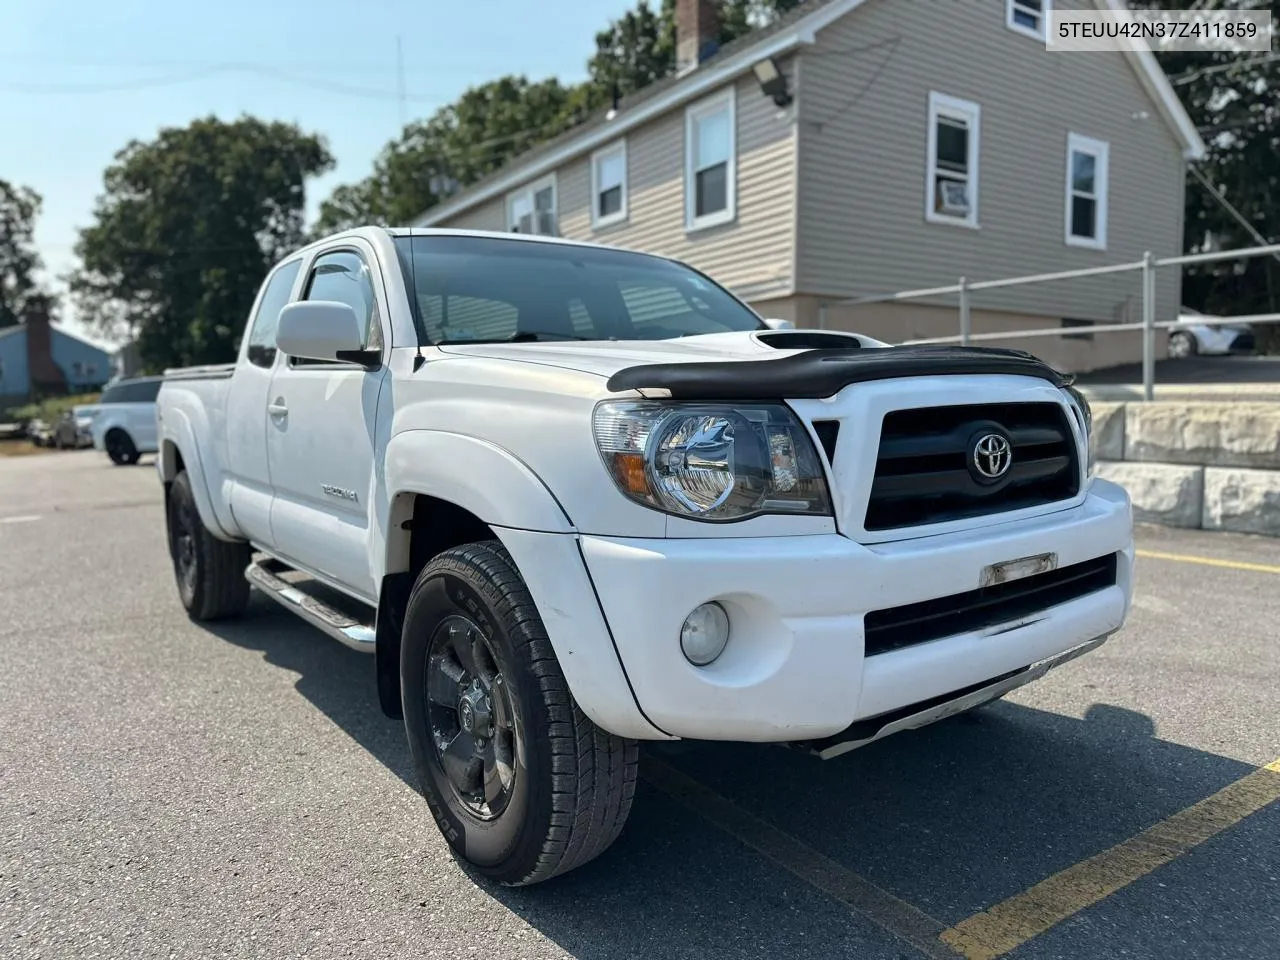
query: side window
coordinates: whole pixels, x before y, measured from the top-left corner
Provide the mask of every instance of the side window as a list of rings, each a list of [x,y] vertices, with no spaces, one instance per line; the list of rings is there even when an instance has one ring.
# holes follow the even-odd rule
[[[349,251],[338,251],[317,257],[302,299],[343,302],[352,306],[364,330],[364,344],[367,349],[379,350],[382,346],[382,332],[370,268],[359,254]],[[290,358],[294,365],[326,364],[330,362]]]
[[[247,354],[249,361],[261,367],[270,367],[274,363],[276,352],[275,340],[280,311],[287,305],[294,281],[302,263],[296,260],[282,266],[269,278],[257,312],[252,321]]]

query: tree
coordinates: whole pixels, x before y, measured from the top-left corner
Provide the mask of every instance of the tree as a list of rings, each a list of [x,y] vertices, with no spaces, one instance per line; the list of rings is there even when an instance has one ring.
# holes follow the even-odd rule
[[[456,187],[470,185],[564,128],[563,118],[571,91],[554,79],[533,83],[520,76],[508,76],[467,90],[456,102],[439,110],[427,120],[407,125],[399,138],[386,146],[375,161],[373,174],[356,184],[340,187],[322,204],[314,235],[363,224],[402,225],[437,203]]]
[[[42,265],[34,246],[34,227],[43,202],[40,195],[28,187],[16,186],[0,179],[0,329],[20,323],[29,310],[38,305],[50,310],[53,299],[41,289],[34,275]]]
[[[1208,155],[1193,168],[1188,181],[1184,244],[1187,251],[1203,251],[1210,244],[1226,249],[1280,242],[1280,63],[1272,54],[1221,52],[1165,52],[1156,54],[1181,101],[1207,143]],[[1224,315],[1280,311],[1280,264],[1274,257],[1187,267],[1184,277],[1183,303],[1193,308]],[[1280,21],[1280,0],[1259,3],[1236,0],[1209,0],[1198,7],[1270,9],[1273,22]],[[1280,352],[1280,325],[1268,324],[1257,326],[1258,347],[1263,352]],[[1167,0],[1145,0],[1134,7],[1168,8]]]
[[[552,78],[535,84],[520,76],[508,76],[467,90],[455,103],[441,109],[428,120],[411,124],[377,156],[371,176],[355,184],[341,186],[323,203],[313,236],[363,224],[403,225],[446,198],[453,190],[472,184],[529,149],[580,124],[612,104],[614,96],[627,97],[675,71],[675,0],[659,0],[656,10],[648,0],[639,0],[637,7],[611,23],[596,35],[596,51],[588,62],[588,80],[568,88]],[[719,42],[723,45],[799,6],[805,0],[721,0]]]
[[[75,251],[82,261],[70,284],[82,316],[106,335],[126,332],[135,339],[142,365],[153,372],[168,366],[231,361],[258,287],[272,264],[304,241],[305,181],[332,168],[333,160],[323,140],[284,123],[269,123],[248,116],[229,123],[210,116],[182,128],[166,128],[151,142],[130,141],[104,174],[105,193],[97,200],[93,224],[82,231]]]

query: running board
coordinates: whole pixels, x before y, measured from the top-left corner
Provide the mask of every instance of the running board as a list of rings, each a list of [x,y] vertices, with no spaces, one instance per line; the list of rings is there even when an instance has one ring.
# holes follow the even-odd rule
[[[265,566],[275,561],[266,560],[251,562],[244,574],[249,583],[286,608],[347,647],[362,652],[373,653],[375,649],[375,630],[373,626],[353,619],[326,604],[277,576]]]
[[[1042,677],[1051,670],[1102,645],[1112,634],[1107,633],[1055,655],[1009,673],[931,700],[901,708],[879,716],[856,721],[843,731],[825,739],[792,744],[825,760],[838,756],[898,732],[922,727],[981,705]]]

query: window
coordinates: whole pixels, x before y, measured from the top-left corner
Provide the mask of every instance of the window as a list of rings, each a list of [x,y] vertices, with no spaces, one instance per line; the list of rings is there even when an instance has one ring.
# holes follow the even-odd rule
[[[1051,6],[1051,0],[1006,0],[1006,25],[1011,29],[1041,41],[1046,41],[1047,23]]]
[[[736,214],[736,143],[734,93],[732,89],[691,107],[686,111],[685,155],[686,228],[690,230],[731,222]]]
[[[745,305],[699,272],[664,258],[613,248],[526,242],[503,238],[414,236],[395,240],[415,289],[415,323],[423,345],[470,340],[519,341],[536,351],[548,342],[578,339],[659,340],[699,334],[764,329],[761,319]]]
[[[301,265],[301,260],[294,260],[279,267],[267,281],[251,325],[247,354],[247,359],[257,366],[268,368],[274,364],[276,353],[276,334],[280,312],[288,302]]]
[[[1066,244],[1102,250],[1106,248],[1109,145],[1105,142],[1069,133],[1068,141],[1066,181]]]
[[[96,364],[88,364],[85,368],[85,375],[91,379],[96,376]]]
[[[521,189],[508,196],[508,232],[553,236],[557,234],[556,186],[554,176]]]
[[[928,160],[926,220],[977,228],[980,108],[977,104],[932,92],[929,97]]]
[[[594,153],[591,162],[592,188],[592,221],[594,227],[599,228],[627,219],[627,158],[625,140]]]
[[[381,327],[371,272],[364,260],[358,253],[350,250],[339,250],[320,255],[314,263],[303,299],[346,303],[352,307],[363,330],[365,349],[380,350],[382,345]],[[290,358],[292,365],[330,365],[340,361],[325,361],[306,358]]]
[[[99,399],[99,404],[128,403],[154,403],[163,381],[161,377],[153,379],[119,381],[106,388]]]
[[[1064,329],[1081,328],[1092,328],[1092,321],[1070,318],[1061,318],[1061,327]],[[1095,338],[1093,332],[1081,332],[1077,333],[1065,333],[1061,336],[1063,340],[1072,340],[1091,341]]]
[[[84,376],[84,364],[80,361],[74,361],[72,365],[73,371],[73,376],[77,379],[82,379]]]

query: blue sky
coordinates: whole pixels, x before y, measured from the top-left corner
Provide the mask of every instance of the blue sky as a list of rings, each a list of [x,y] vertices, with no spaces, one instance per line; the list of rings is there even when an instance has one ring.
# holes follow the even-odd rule
[[[554,75],[569,83],[583,78],[596,32],[633,5],[631,0],[227,0],[212,5],[166,0],[121,0],[108,4],[85,0],[0,0],[0,178],[35,188],[45,199],[36,239],[50,276],[70,270],[78,227],[88,224],[105,168],[129,139],[151,139],[161,127],[179,125],[211,113],[228,120],[245,113],[294,123],[327,137],[338,166],[308,189],[310,214],[335,185],[366,176],[378,150],[400,130],[401,105],[397,96],[397,36],[403,52],[406,117],[426,116],[470,86],[506,73],[523,73],[533,79]]]

